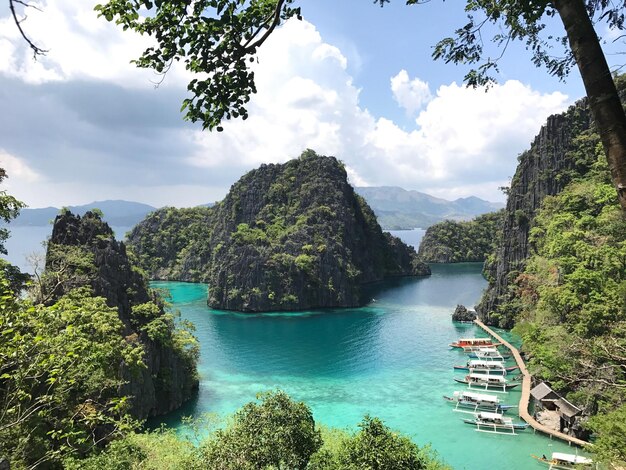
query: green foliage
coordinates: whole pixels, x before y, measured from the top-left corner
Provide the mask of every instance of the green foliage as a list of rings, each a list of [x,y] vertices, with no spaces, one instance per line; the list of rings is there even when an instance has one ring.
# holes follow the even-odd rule
[[[182,109],[187,111],[186,118],[194,122],[200,120],[205,128],[221,130],[220,124],[222,120],[240,117],[245,120],[248,116],[245,105],[256,90],[253,71],[248,66],[254,60],[257,50],[277,25],[288,18],[299,15],[299,8],[291,8],[292,0],[254,0],[250,2],[242,0],[199,0],[191,6],[185,2],[176,2],[144,0],[111,0],[94,8],[108,21],[114,21],[123,28],[152,36],[156,41],[156,46],[146,49],[140,58],[135,61],[136,66],[153,69],[158,73],[165,74],[174,61],[182,61],[188,71],[198,75],[187,85],[192,97],[184,100]]]
[[[529,368],[537,377],[549,381],[553,387],[591,414],[599,413],[588,425],[598,433],[598,456],[607,459],[623,459],[625,450],[614,442],[623,438],[623,429],[615,424],[617,419],[623,419],[623,410],[626,400],[626,222],[609,179],[608,167],[598,146],[588,144],[596,139],[589,134],[578,141],[582,148],[593,151],[593,157],[582,157],[580,147],[575,147],[572,154],[588,169],[580,176],[572,175],[573,179],[558,196],[546,197],[530,231],[530,242],[536,251],[526,262],[523,271],[512,273],[513,299],[498,308],[501,315],[516,315],[516,331],[522,336],[524,348],[530,359]],[[622,412],[613,414],[618,408]]]
[[[619,408],[596,416],[591,419],[588,424],[593,431],[599,435],[594,443],[593,452],[598,460],[612,463],[616,466],[622,466],[626,465],[626,439],[623,438],[626,436],[626,404],[622,404]]]
[[[26,206],[26,205],[9,194],[4,190],[0,190],[0,219],[6,223],[8,223],[19,215],[20,210]],[[0,230],[0,254],[6,255],[7,251],[4,244],[9,237],[9,229],[2,227]],[[4,169],[0,168],[0,184],[7,176],[7,175]]]
[[[400,468],[410,470],[419,470],[427,468],[427,458],[421,454],[419,447],[408,438],[395,433],[385,426],[380,419],[366,416],[359,426],[361,430],[352,438],[346,441],[339,460],[341,469],[363,469],[380,470],[394,468]]]
[[[198,207],[183,209],[169,208],[160,209],[148,215],[141,223],[134,227],[128,236],[128,243],[130,254],[141,269],[145,271],[150,279],[167,279],[196,282],[206,282],[206,272],[204,268],[213,253],[209,245],[213,224],[214,207]],[[216,246],[214,250],[216,254],[220,252],[221,246]]]
[[[107,306],[103,298],[92,297],[87,289],[78,289],[63,297],[51,307],[35,306],[15,300],[6,280],[2,280],[0,327],[0,453],[6,455],[18,466],[39,463],[53,463],[67,455],[88,453],[97,445],[133,427],[134,423],[128,414],[128,397],[118,395],[118,391],[123,382],[120,366],[124,361],[130,368],[143,366],[141,347],[124,341],[122,335],[123,327],[116,310]]]
[[[310,458],[320,447],[322,443],[319,431],[316,427],[310,410],[303,402],[293,402],[285,392],[278,391],[260,395],[261,403],[250,402],[234,415],[232,422],[229,426],[216,432],[202,447],[202,467],[210,469],[228,469],[239,470],[266,468],[305,469]]]
[[[485,261],[488,255],[494,251],[501,234],[504,215],[504,210],[482,215],[470,221],[464,222],[446,221],[435,224],[428,228],[420,245],[418,255],[423,262],[456,262]]]
[[[227,420],[224,426],[216,428],[213,421],[194,420],[190,423],[200,435],[210,434],[203,439],[198,447],[177,437],[174,431],[164,429],[140,434],[132,433],[114,442],[103,452],[85,459],[67,458],[64,463],[68,470],[145,469],[149,470],[176,469],[194,470],[207,469],[260,470],[297,469],[320,470],[375,470],[400,469],[449,470],[428,447],[419,448],[408,438],[392,431],[377,418],[366,417],[359,425],[359,432],[352,433],[342,430],[316,426],[309,407],[303,403],[294,401],[282,391],[259,394],[259,401],[248,403]]]
[[[130,433],[124,437],[114,441],[107,447],[106,451],[96,454],[85,459],[71,458],[64,460],[63,465],[66,470],[133,470],[137,469],[152,470],[175,470],[179,469],[190,470],[200,469],[197,459],[197,449],[189,441],[179,438],[174,430],[160,429],[155,431],[140,433]]]
[[[258,228],[251,228],[247,223],[242,223],[237,226],[237,230],[232,233],[231,237],[234,242],[241,245],[245,245],[250,244],[254,245],[259,244],[265,244],[268,240],[268,236],[262,229]]]

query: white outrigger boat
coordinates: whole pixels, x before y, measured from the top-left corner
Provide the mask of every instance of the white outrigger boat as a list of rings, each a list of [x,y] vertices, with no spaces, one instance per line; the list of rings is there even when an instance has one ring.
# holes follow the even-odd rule
[[[493,375],[478,373],[471,373],[471,372],[462,379],[454,378],[455,382],[466,384],[471,389],[475,389],[490,390],[502,393],[506,392],[510,389],[517,387],[520,383],[513,383],[507,382],[503,376]]]
[[[511,366],[509,367],[505,366],[503,361],[487,361],[483,360],[471,359],[467,361],[466,365],[456,365],[452,367],[456,370],[459,370],[473,372],[507,376],[506,375],[511,372],[520,368],[517,366]]]
[[[474,413],[480,411],[489,411],[503,413],[512,408],[516,408],[516,406],[501,403],[499,397],[495,395],[482,394],[468,391],[455,391],[452,397],[444,396],[443,398],[449,402],[456,403],[453,411],[455,411],[466,413]]]
[[[574,469],[592,469],[597,468],[592,460],[592,459],[578,455],[554,452],[549,460],[545,455],[541,457],[530,455],[538,461],[548,465],[548,470],[555,469],[563,470]]]
[[[510,355],[504,355],[500,353],[501,352],[494,348],[480,348],[476,350],[468,352],[469,357],[481,360],[499,361],[503,361],[510,358]]]
[[[516,435],[515,430],[524,430],[530,425],[522,422],[514,423],[511,417],[504,417],[501,413],[485,412],[475,413],[474,418],[463,419],[464,423],[475,425],[477,431],[502,434],[511,434]]]

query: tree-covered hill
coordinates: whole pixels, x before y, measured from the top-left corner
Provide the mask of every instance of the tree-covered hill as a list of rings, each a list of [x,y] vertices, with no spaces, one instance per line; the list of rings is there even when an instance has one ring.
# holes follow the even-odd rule
[[[522,336],[531,371],[538,379],[545,380],[591,417],[586,427],[597,432],[595,451],[598,457],[615,462],[626,463],[625,419],[626,411],[626,220],[610,179],[610,173],[586,101],[582,100],[561,115],[551,116],[529,150],[520,155],[518,168],[512,181],[504,217],[503,234],[486,264],[489,286],[477,308],[484,321],[504,327],[513,327]],[[626,81],[623,76],[615,80],[622,93],[626,88]],[[585,433],[580,428],[569,432]]]
[[[464,222],[446,221],[438,223],[428,228],[419,247],[418,256],[422,261],[432,263],[479,262],[484,261],[494,250],[500,234],[504,214],[503,210],[479,216],[470,221]]]
[[[345,307],[362,305],[366,301],[361,286],[387,277],[430,274],[428,267],[418,261],[414,250],[390,235],[382,232],[371,209],[347,182],[347,176],[342,164],[333,157],[321,157],[308,149],[298,158],[281,165],[264,165],[248,173],[235,183],[226,197],[212,208],[164,209],[151,214],[131,232],[128,241],[144,268],[152,278],[209,282],[209,305],[216,308],[249,311],[294,310],[325,307]]]

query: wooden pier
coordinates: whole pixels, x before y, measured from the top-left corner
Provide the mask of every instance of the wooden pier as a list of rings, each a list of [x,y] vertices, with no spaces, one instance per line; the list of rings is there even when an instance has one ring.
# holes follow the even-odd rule
[[[521,418],[537,431],[544,433],[572,444],[583,447],[592,445],[590,443],[547,427],[538,422],[532,417],[528,411],[530,399],[531,382],[532,376],[528,371],[524,362],[518,350],[496,333],[478,319],[473,322],[501,343],[510,350],[514,357],[519,369],[523,376],[522,387],[522,392],[518,408],[519,412],[519,417]]]

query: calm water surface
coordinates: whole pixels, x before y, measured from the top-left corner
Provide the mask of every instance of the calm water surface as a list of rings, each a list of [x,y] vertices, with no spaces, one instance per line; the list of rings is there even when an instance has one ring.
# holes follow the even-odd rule
[[[280,314],[241,314],[211,310],[206,305],[206,287],[198,284],[155,282],[154,286],[168,288],[183,317],[195,323],[201,346],[200,374],[201,382],[198,398],[179,413],[168,416],[166,422],[184,431],[180,415],[197,415],[204,412],[231,413],[246,402],[253,400],[257,392],[278,388],[285,390],[295,399],[305,401],[312,409],[317,422],[336,427],[354,429],[365,414],[379,416],[390,426],[410,436],[418,445],[429,443],[456,469],[509,469],[516,470],[542,468],[529,455],[557,451],[572,452],[568,446],[526,430],[515,437],[480,433],[460,420],[468,414],[453,412],[451,406],[442,400],[442,395],[461,389],[453,380],[452,364],[464,362],[465,355],[446,346],[460,336],[478,335],[473,326],[455,325],[449,319],[456,304],[474,305],[486,283],[480,274],[481,264],[433,265],[433,276],[422,279],[403,279],[388,283],[371,292],[372,302],[364,308]],[[503,394],[507,403],[518,403],[519,392]]]

